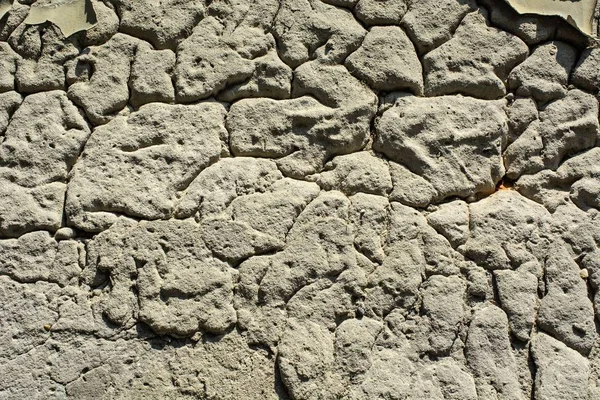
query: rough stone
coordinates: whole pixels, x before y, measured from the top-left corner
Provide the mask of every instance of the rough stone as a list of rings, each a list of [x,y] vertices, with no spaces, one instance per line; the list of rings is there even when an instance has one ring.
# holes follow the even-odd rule
[[[573,70],[571,77],[572,83],[585,90],[596,92],[600,89],[600,73],[597,68],[597,67],[600,62],[600,48],[593,47],[583,51]]]
[[[508,85],[511,90],[516,91],[516,94],[522,96],[531,96],[539,102],[543,104],[555,99],[563,97],[567,94],[567,90],[568,80],[572,69],[576,61],[577,51],[574,47],[566,43],[556,41],[543,44],[536,48],[528,59],[513,69],[508,78]]]
[[[38,231],[25,234],[16,239],[0,240],[0,275],[5,275],[20,283],[33,283],[41,281],[58,283],[64,285],[68,283],[70,279],[78,276],[81,270],[79,263],[79,252],[83,250],[81,245],[74,241],[64,241],[58,243],[45,231]]]
[[[281,5],[274,21],[273,30],[275,36],[281,45],[278,49],[281,59],[290,67],[295,68],[312,59],[334,62],[340,62],[349,54],[358,48],[366,33],[365,29],[356,21],[350,11],[331,6],[316,0],[281,0]]]
[[[111,119],[112,115],[123,109],[129,101],[129,91],[128,82],[130,78],[131,62],[137,46],[138,42],[127,35],[117,33],[108,41],[102,45],[90,47],[75,59],[67,63],[67,81],[69,98],[84,109],[88,118],[95,124],[105,124]]]
[[[54,231],[61,225],[67,176],[70,171],[90,134],[89,128],[77,109],[67,98],[66,93],[59,91],[52,91],[27,96],[17,111],[13,114],[0,147],[0,192],[3,200],[0,204],[0,236],[17,236],[25,232],[42,229]]]
[[[465,243],[469,239],[470,215],[468,204],[463,201],[458,200],[447,203],[441,204],[438,209],[427,215],[427,220],[429,224],[447,239],[455,248]]]
[[[154,103],[143,106],[128,117],[117,117],[107,125],[97,128],[93,133],[73,170],[66,201],[66,212],[70,224],[84,230],[97,231],[105,229],[117,219],[115,213],[148,219],[166,218],[173,213],[178,194],[206,167],[218,160],[222,145],[221,138],[226,135],[224,124],[225,109],[220,103],[206,102],[195,105],[169,105]]]
[[[24,97],[18,93],[13,91],[9,91],[11,92],[0,93],[0,137],[3,136],[8,126],[13,114],[14,114],[22,102]]]
[[[588,299],[586,283],[579,275],[579,268],[563,247],[553,246],[548,255],[545,265],[547,284],[545,296],[541,299],[538,320],[539,326],[547,332],[554,335],[567,345],[585,355],[589,353],[596,340],[597,336],[594,319],[594,312],[592,302]]]
[[[326,159],[334,155],[357,151],[366,144],[369,134],[370,119],[374,116],[376,98],[372,92],[360,84],[342,67],[330,67],[319,64],[307,63],[296,70],[295,75],[298,98],[287,100],[255,99],[241,100],[232,106],[227,118],[227,123],[232,151],[235,156],[244,156],[278,158],[277,164],[285,175],[297,178],[312,174],[321,169]],[[336,87],[331,91],[324,91],[328,87]]]
[[[393,107],[385,111],[376,124],[377,136],[374,145],[374,149],[383,153],[391,159],[410,169],[412,173],[424,178],[431,184],[437,193],[434,200],[440,200],[450,196],[468,197],[480,193],[488,194],[494,191],[496,184],[504,174],[504,169],[501,159],[501,149],[507,133],[506,115],[503,110],[503,101],[492,102],[457,96],[447,96],[429,99],[410,96],[403,96],[396,101]]]
[[[18,91],[25,93],[32,93],[60,89],[65,90],[65,77],[63,65],[66,61],[71,59],[78,55],[78,51],[73,43],[65,39],[57,27],[51,29],[43,30],[39,32],[40,48],[33,54],[22,54],[23,58],[18,59],[15,80]],[[22,40],[27,44],[30,40]]]
[[[462,250],[468,258],[485,268],[490,270],[515,268],[523,261],[543,260],[545,251],[543,240],[548,230],[549,212],[540,205],[511,190],[502,190],[476,203],[470,205],[470,235]],[[520,250],[516,255],[512,255],[511,246],[516,246]],[[502,241],[498,241],[495,237],[503,237]]]
[[[408,9],[409,2],[405,0],[359,0],[354,7],[354,12],[357,18],[367,25],[376,25],[399,24]]]
[[[422,313],[426,316],[430,329],[428,340],[431,354],[439,355],[448,354],[453,346],[457,336],[458,330],[465,319],[465,312],[463,307],[466,290],[466,284],[463,279],[456,276],[445,277],[437,275],[429,278],[423,285]]]
[[[508,117],[509,134],[508,139],[508,144],[510,144],[516,140],[527,128],[532,122],[538,119],[538,110],[535,101],[531,98],[517,98],[507,106],[506,112]]]
[[[529,50],[526,44],[517,37],[489,25],[485,13],[480,12],[470,14],[463,19],[452,39],[425,55],[423,59],[423,65],[425,84],[425,95],[430,96],[435,96],[459,93],[470,96],[486,99],[496,99],[502,97],[506,94],[505,84],[511,70],[526,58]]]
[[[94,275],[107,273],[112,283],[110,291],[100,296],[97,303],[102,315],[115,323],[123,325],[133,318],[148,324],[156,333],[189,336],[200,330],[216,333],[224,333],[236,320],[235,311],[232,306],[233,284],[237,272],[225,263],[214,258],[202,238],[202,229],[192,222],[155,221],[136,224],[119,224],[98,235],[88,249],[89,264],[84,273],[90,277],[90,284],[94,284]]]
[[[597,92],[600,87],[597,48],[574,27],[558,17],[516,13],[507,2],[488,0],[161,0],[0,0],[0,77],[0,399],[176,399],[359,400],[600,399],[600,356],[597,327],[600,305],[600,153]],[[594,1],[570,5],[575,21]]]
[[[570,349],[560,342],[541,332],[534,337],[532,352],[537,369],[535,384],[535,400],[558,399],[589,399],[587,388],[590,371],[588,361],[574,350]]]
[[[83,34],[82,44],[87,47],[96,45],[100,45],[108,41],[114,35],[119,31],[119,18],[113,6],[109,2],[108,4],[101,0],[91,0],[91,2],[97,21],[96,25],[84,31]]]
[[[339,190],[347,194],[351,195],[359,192],[380,195],[386,195],[392,188],[392,181],[389,172],[387,163],[367,152],[358,152],[352,154],[335,157],[331,162],[325,165],[325,170],[316,178],[316,182],[325,190]]]
[[[169,48],[174,50],[178,42],[189,35],[194,27],[201,19],[205,11],[205,1],[170,0],[157,2],[150,0],[143,0],[139,3],[134,5],[128,1],[122,0],[114,0],[117,12],[120,17],[120,32],[149,41],[155,47],[159,49]]]
[[[408,10],[402,19],[401,24],[406,30],[417,48],[421,54],[426,53],[449,40],[465,16],[476,9],[475,1],[469,0],[445,0],[441,1],[433,0],[423,0],[425,1],[410,2]]]
[[[529,340],[531,331],[535,322],[537,310],[539,306],[539,302],[537,294],[538,286],[538,280],[536,276],[530,272],[521,270],[496,270],[494,274],[501,306],[508,316],[509,326],[512,334],[518,339],[524,342]]]
[[[15,86],[15,80],[14,76],[16,72],[17,64],[19,58],[18,54],[14,52],[8,43],[2,42],[0,44],[0,92],[5,92],[13,90]]]
[[[467,361],[474,375],[478,396],[485,398],[498,398],[525,399],[525,396],[521,393],[516,372],[516,364],[509,339],[508,332],[508,323],[506,315],[500,308],[490,305],[475,312],[469,328],[465,350]]]
[[[132,63],[130,80],[131,92],[131,102],[134,106],[138,107],[144,104],[154,102],[164,102],[169,103],[175,101],[175,92],[173,86],[171,77],[175,64],[175,54],[169,50],[154,51],[148,46],[139,45],[137,49],[134,62]]]
[[[544,169],[557,170],[564,157],[595,146],[598,140],[599,131],[598,118],[598,102],[593,96],[576,89],[569,91],[565,97],[550,103],[539,112],[539,120],[532,122],[519,138],[506,149],[504,156],[508,178],[515,179],[524,174],[532,174]]]
[[[225,30],[225,26],[215,18],[210,17],[202,20],[194,29],[191,35],[179,44],[177,51],[177,64],[175,70],[175,78],[177,97],[179,101],[190,102],[215,95],[229,85],[241,83],[251,78],[257,69],[255,59],[266,55],[270,48],[274,47],[274,38],[270,35],[264,35],[261,29],[252,27],[242,27],[237,31],[230,33]],[[269,87],[269,81],[265,86]]]
[[[530,46],[533,46],[546,41],[550,40],[555,37],[557,30],[556,24],[547,22],[549,21],[538,15],[519,14],[506,2],[498,2],[494,0],[481,0],[481,4],[486,7],[489,12],[489,18],[493,25],[498,27],[517,36]]]
[[[582,209],[593,208],[600,209],[600,189],[595,182],[599,173],[600,149],[594,148],[566,160],[554,171],[544,170],[532,175],[523,175],[516,183],[516,189],[526,196],[542,203],[553,212],[560,205],[571,201]]]
[[[422,68],[418,57],[411,41],[401,28],[393,26],[387,27],[373,27],[367,34],[359,49],[351,54],[346,60],[345,64],[350,72],[376,90],[389,92],[407,89],[418,95],[423,93]]]

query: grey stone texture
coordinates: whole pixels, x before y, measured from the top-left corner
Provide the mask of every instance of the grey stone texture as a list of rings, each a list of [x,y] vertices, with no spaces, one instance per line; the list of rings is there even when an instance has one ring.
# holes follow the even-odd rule
[[[97,24],[68,36],[51,21],[35,24],[25,22],[35,0],[0,1],[0,95],[0,399],[53,399],[504,400],[595,400],[600,398],[600,127],[599,123],[600,53],[597,46],[560,19],[518,13],[503,2],[488,0],[139,0],[85,0]]]

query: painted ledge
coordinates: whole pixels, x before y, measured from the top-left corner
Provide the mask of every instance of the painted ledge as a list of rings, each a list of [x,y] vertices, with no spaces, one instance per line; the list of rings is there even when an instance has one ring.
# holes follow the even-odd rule
[[[506,0],[516,11],[522,14],[531,14],[555,16],[560,16],[572,25],[587,35],[595,37],[597,36],[594,26],[594,19],[597,0]]]

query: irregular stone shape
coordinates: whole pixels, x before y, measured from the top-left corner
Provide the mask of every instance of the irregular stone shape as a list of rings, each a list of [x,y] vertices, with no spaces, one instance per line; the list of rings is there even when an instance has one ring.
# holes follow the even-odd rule
[[[177,207],[175,214],[178,218],[184,218],[192,216],[197,212],[201,218],[217,214],[225,210],[236,197],[266,191],[274,182],[283,178],[276,165],[273,161],[246,157],[237,157],[233,158],[225,158],[203,170],[190,184]]]
[[[0,93],[0,137],[3,136],[13,115],[23,101],[23,97],[18,93],[13,91],[9,91],[11,92]]]
[[[596,340],[597,336],[594,320],[594,312],[592,304],[587,296],[588,292],[586,283],[580,276],[578,266],[562,246],[555,245],[550,248],[545,267],[547,284],[545,296],[541,299],[538,317],[538,326],[553,335],[570,347],[585,355],[589,353]]]
[[[466,284],[464,280],[456,276],[446,277],[438,275],[430,277],[423,285],[422,290],[422,312],[427,319],[428,328],[430,329],[428,337],[429,347],[429,352],[436,355],[448,354],[456,339],[458,331],[465,318],[465,313],[463,305],[466,292]]]
[[[208,7],[207,14],[215,17],[225,23],[228,30],[232,31],[241,26],[251,26],[260,27],[269,32],[279,8],[280,4],[278,0],[264,0],[260,2],[248,2],[236,0],[223,0],[221,1],[212,1]]]
[[[114,35],[119,31],[119,18],[112,4],[107,4],[100,0],[91,0],[91,2],[97,21],[96,25],[86,30],[81,34],[82,38],[82,45],[86,47],[100,45],[108,41]]]
[[[285,175],[298,178],[318,172],[323,166],[325,159],[335,155],[358,151],[368,140],[371,120],[374,116],[377,99],[371,91],[350,75],[343,66],[328,66],[313,62],[304,65],[295,71],[295,91],[299,98],[288,100],[254,99],[242,100],[232,105],[227,120],[231,148],[234,156],[245,156],[279,158],[276,163]]]
[[[294,398],[335,398],[336,390],[339,391],[343,388],[331,385],[330,370],[334,362],[334,342],[333,335],[326,329],[309,321],[298,321],[290,318],[282,340],[278,347],[279,369],[283,383]]]
[[[390,206],[388,200],[384,197],[361,193],[350,197],[351,205],[350,218],[354,231],[354,247],[372,261],[381,264],[385,258],[385,254],[383,249],[385,242],[385,232],[387,231],[388,217]]]
[[[1,18],[4,20],[2,26],[0,26],[0,40],[7,41],[11,36],[15,30],[20,30],[17,28],[25,27],[23,23],[27,16],[29,12],[30,7],[26,4],[21,4],[19,1],[13,2],[11,10],[7,13],[6,18]]]
[[[41,46],[38,53],[33,57],[25,55],[24,57],[18,60],[15,81],[18,91],[24,93],[32,93],[60,89],[65,90],[65,75],[63,66],[66,61],[77,56],[79,52],[75,45],[64,37],[56,27],[39,31]]]
[[[365,290],[365,307],[374,314],[381,317],[386,315],[395,308],[406,310],[410,309],[416,301],[423,278],[425,266],[425,258],[414,240],[388,245],[385,249],[386,257],[381,265],[373,273],[368,276],[367,286]]]
[[[480,193],[491,193],[505,172],[501,158],[501,148],[507,133],[506,115],[503,110],[503,101],[492,102],[457,96],[449,96],[427,99],[410,96],[404,96],[399,98],[391,108],[385,111],[376,124],[377,135],[373,147],[395,161],[402,164],[431,184],[437,193],[434,200],[440,200],[450,196],[468,197]]]
[[[54,286],[43,281],[35,284],[20,284],[5,276],[0,276],[0,299],[5,314],[0,322],[0,338],[3,344],[0,348],[0,358],[4,363],[8,360],[14,358],[18,359],[18,356],[24,354],[41,345],[50,337],[51,332],[43,328],[45,324],[51,326],[58,318],[57,311],[48,303]],[[2,388],[7,386],[3,383]]]
[[[345,64],[350,72],[374,89],[388,92],[407,89],[418,95],[423,93],[422,67],[413,45],[402,29],[398,27],[390,26],[388,27],[373,27],[367,34],[359,49],[351,54],[346,60]]]
[[[190,102],[215,95],[229,85],[244,82],[252,77],[257,67],[254,59],[265,55],[275,44],[274,38],[269,34],[265,35],[262,29],[254,27],[242,27],[231,33],[227,32],[224,25],[212,16],[202,20],[194,29],[192,34],[177,46],[177,62],[175,73],[176,96],[179,101]]]
[[[535,381],[535,400],[565,399],[583,400],[588,398],[588,381],[590,373],[590,368],[588,360],[575,351],[567,347],[562,343],[539,331],[532,342],[532,353],[537,370]]]
[[[3,201],[0,204],[0,236],[17,236],[25,232],[42,229],[55,231],[61,224],[67,176],[89,135],[90,130],[76,108],[67,98],[63,91],[51,91],[28,96],[12,117],[0,147],[0,190]]]
[[[133,105],[137,107],[150,102],[173,102],[175,99],[175,94],[172,82],[171,77],[175,64],[175,54],[169,50],[153,51],[149,45],[139,45],[135,54],[135,58],[132,64],[130,81],[131,89],[131,96],[130,100]]]
[[[241,100],[232,105],[227,117],[227,123],[232,151],[235,156],[282,158],[290,157],[299,158],[303,163],[294,167],[299,170],[294,175],[308,174],[316,172],[324,163],[326,157],[324,153],[328,150],[333,152],[335,143],[327,133],[340,132],[339,142],[358,148],[366,137],[355,138],[350,136],[352,132],[344,132],[345,121],[335,121],[336,111],[324,106],[313,98],[307,96],[290,100],[253,99]]]
[[[404,0],[359,0],[355,5],[354,12],[357,18],[367,25],[376,25],[399,24],[408,9],[408,1]]]
[[[393,188],[390,194],[390,200],[397,201],[405,205],[413,207],[425,207],[430,204],[433,200],[438,198],[438,193],[432,184],[421,176],[412,172],[402,165],[390,161],[390,173],[393,184]]]
[[[469,0],[422,0],[424,1],[410,2],[408,10],[401,22],[402,27],[406,30],[408,34],[417,48],[420,54],[426,53],[448,40],[452,37],[453,33],[467,14],[476,9],[476,5],[475,1]]]
[[[549,19],[540,15],[523,15],[518,13],[505,2],[500,2],[493,0],[481,0],[481,4],[489,11],[489,18],[493,25],[517,36],[530,46],[533,46],[545,41],[550,40],[555,37],[557,29],[555,21],[550,22]]]
[[[428,223],[424,215],[413,208],[392,201],[389,222],[386,232],[387,241],[385,249],[386,254],[388,254],[388,249],[392,249],[397,245],[403,246],[402,243],[408,242],[416,245],[423,254],[425,264],[423,267],[427,276],[438,274],[447,275],[454,275],[462,273],[458,266],[463,264],[463,257],[454,251],[448,241],[436,232]]]
[[[67,83],[70,85],[68,91],[69,98],[84,109],[91,122],[95,124],[105,124],[111,119],[112,115],[123,109],[127,105],[129,98],[128,82],[130,78],[130,65],[139,41],[118,32],[109,41],[102,45],[89,47],[76,58],[67,64]]]
[[[508,87],[518,95],[523,96],[531,96],[539,102],[544,103],[566,95],[569,76],[577,58],[577,50],[572,46],[563,42],[555,41],[543,44],[536,48],[528,59],[513,69],[508,78]]]
[[[49,233],[44,231],[38,231],[25,234],[17,239],[0,240],[0,275],[7,275],[12,279],[21,283],[34,283],[38,281],[45,281],[58,283],[64,286],[72,277],[77,277],[81,270],[79,263],[79,253],[84,246],[74,241],[63,241],[59,243],[52,239]]]
[[[8,43],[2,42],[0,44],[0,93],[14,90],[15,85],[14,78],[15,72],[16,74],[17,63],[20,58],[18,54],[14,52]]]
[[[600,63],[600,48],[592,47],[583,51],[571,75],[571,82],[582,89],[594,92],[600,91],[600,72],[597,67]]]
[[[536,319],[536,314],[538,307],[538,281],[536,276],[529,272],[525,271],[501,270],[496,270],[494,274],[500,302],[502,308],[508,315],[509,326],[512,334],[518,339],[524,342],[529,340],[531,331]]]
[[[66,210],[69,223],[83,230],[96,231],[105,229],[117,219],[113,212],[149,219],[166,218],[173,213],[179,191],[184,190],[203,169],[217,160],[221,153],[221,138],[227,135],[224,126],[225,108],[220,104],[213,101],[194,105],[169,105],[154,103],[143,106],[128,117],[117,117],[107,125],[97,128],[92,135],[72,173],[66,203]]]
[[[319,193],[319,188],[315,183],[299,182],[286,178],[275,182],[263,192],[257,192],[232,199],[230,206],[219,217],[202,219],[201,223],[205,242],[209,249],[217,256],[230,262],[237,263],[244,259],[257,254],[272,252],[283,249],[288,232],[292,227],[296,218],[300,213]]]
[[[429,374],[433,374],[434,378],[434,382],[439,389],[439,399],[458,400],[474,400],[478,398],[476,388],[472,377],[464,369],[461,365],[450,358],[444,358],[441,361],[434,363],[425,370],[423,374],[423,378],[427,379]]]
[[[543,245],[543,238],[547,235],[549,214],[544,207],[511,190],[501,190],[486,198],[470,205],[470,236],[463,249],[465,256],[486,269],[507,269],[518,267],[523,257],[511,257],[509,244],[519,246],[532,260],[544,258],[546,250]],[[502,237],[502,242],[498,241],[497,237]]]
[[[238,99],[247,98],[267,97],[275,99],[285,99],[291,97],[291,93],[292,69],[283,62],[279,57],[276,50],[272,48],[266,55],[257,58],[253,60],[255,67],[253,74],[246,82],[235,84],[226,88],[218,94],[217,99],[225,101],[232,102]]]
[[[143,0],[135,3],[125,0],[115,0],[114,4],[120,17],[120,32],[149,41],[155,47],[159,49],[169,48],[174,50],[180,40],[190,35],[193,28],[202,19],[205,9],[205,1],[170,0],[157,2],[152,0]]]
[[[233,284],[237,272],[225,263],[214,258],[202,239],[202,230],[195,223],[183,221],[155,221],[116,225],[96,236],[88,247],[88,263],[86,275],[92,278],[97,274],[108,274],[112,287],[100,297],[98,304],[105,318],[122,326],[133,318],[148,325],[157,333],[190,336],[199,331],[223,333],[236,322],[236,313],[232,306]],[[93,278],[90,283],[94,285]]]
[[[225,213],[234,221],[248,224],[252,229],[270,236],[277,242],[283,244],[298,215],[304,210],[307,205],[317,197],[320,191],[316,184],[285,178],[275,182],[263,192],[258,191],[233,199],[230,206]]]
[[[572,202],[582,209],[595,208],[600,210],[600,189],[597,184],[597,177],[600,173],[600,149],[597,147],[568,159],[561,164],[556,171],[543,170],[533,175],[524,175],[516,182],[515,187],[522,194],[545,205],[553,213],[559,205]]]
[[[346,68],[342,66],[332,66],[317,60],[303,64],[294,71],[293,91],[295,96],[311,95],[327,106],[341,109],[342,114],[355,120],[357,129],[365,129],[363,125],[370,121],[375,113],[378,101],[377,97],[366,85],[349,74]]]
[[[207,247],[211,250],[213,254],[223,260],[233,263],[237,263],[254,255],[280,250],[284,247],[284,242],[255,230],[246,223],[224,218],[210,218],[202,221],[202,227],[203,237]]]
[[[243,262],[239,267],[240,279],[236,300],[240,327],[246,331],[250,342],[271,346],[276,346],[283,334],[282,330],[285,326],[287,304],[304,288],[320,280],[333,280],[345,271],[357,271],[355,251],[353,245],[353,237],[347,223],[349,204],[348,199],[339,192],[325,192],[312,201],[296,219],[294,225],[287,235],[286,246],[282,251],[272,255],[252,258]],[[319,318],[329,313],[329,309],[325,307],[315,312]]]
[[[506,149],[504,156],[508,178],[515,179],[524,174],[532,174],[545,169],[557,170],[564,157],[595,146],[599,136],[598,113],[598,103],[594,96],[578,90],[570,90],[566,97],[550,103],[539,112],[539,121],[532,122],[519,138]]]
[[[372,350],[379,332],[383,329],[381,322],[368,318],[356,319],[352,318],[342,322],[336,329],[334,346],[335,354],[335,363],[338,369],[345,375],[352,379],[356,379],[357,375],[363,374],[369,370],[372,365]]]
[[[244,337],[235,330],[228,332],[214,340],[201,341],[196,345],[189,345],[178,349],[168,358],[170,367],[166,369],[175,382],[173,387],[179,394],[173,397],[182,397],[187,394],[186,399],[209,397],[217,399],[231,400],[244,398],[253,399],[277,400],[284,390],[277,371],[276,359],[265,349],[253,349],[249,347]],[[153,357],[159,360],[164,358],[161,351]],[[154,391],[148,391],[147,397],[154,396]],[[156,370],[150,366],[150,370]]]
[[[410,395],[417,392],[422,386],[417,388],[411,385],[418,385],[417,378],[412,375],[417,372],[414,364],[402,351],[402,349],[387,348],[383,346],[377,346],[377,342],[372,355],[372,365],[365,375],[364,382],[352,394],[351,398],[361,399],[396,398],[409,398]]]
[[[322,326],[333,332],[337,326],[336,321],[342,321],[356,317],[356,300],[353,299],[352,290],[348,290],[349,286],[349,276],[359,274],[363,271],[354,266],[354,271],[350,270],[344,271],[333,281],[329,278],[320,279],[315,282],[300,289],[290,300],[286,305],[287,314],[288,318],[295,318],[301,320],[309,320]]]
[[[60,182],[41,184],[35,187],[28,188],[11,182],[2,176],[2,185],[0,189],[0,236],[15,237],[27,232],[44,229],[54,232],[61,226],[66,185]]]
[[[401,318],[386,318],[386,324],[377,339],[371,353],[372,365],[358,385],[350,387],[351,394],[348,398],[364,400],[386,398],[431,399],[439,400],[450,399],[465,399],[473,400],[478,398],[473,379],[462,364],[449,357],[437,358],[433,360],[429,360],[424,356],[420,362],[408,343],[407,338],[412,335],[408,331],[406,337],[401,329],[413,330]]]
[[[350,195],[360,192],[381,195],[385,196],[392,188],[392,182],[387,163],[368,152],[358,152],[352,154],[335,157],[332,161],[325,165],[325,170],[316,177],[316,181],[324,190],[339,190]]]
[[[296,222],[288,234],[286,250],[271,257],[271,266],[264,277],[260,288],[265,300],[273,302],[283,301],[287,302],[300,288],[314,282],[316,279],[328,276],[334,276],[355,265],[353,238],[347,227],[347,222],[349,203],[348,199],[340,193],[335,191],[323,193],[310,203],[297,218]]]
[[[435,230],[441,234],[455,247],[464,244],[467,240],[469,236],[470,217],[468,205],[464,201],[458,200],[447,203],[443,203],[433,212],[427,215],[427,221]]]
[[[527,128],[532,122],[538,119],[538,110],[535,101],[531,98],[517,98],[507,106],[506,112],[508,117],[509,134],[508,139],[508,144],[510,144],[516,140]]]
[[[350,11],[331,6],[317,0],[282,0],[273,27],[273,32],[279,44],[278,49],[281,59],[290,67],[295,68],[311,59],[315,59],[331,63],[338,63],[359,47],[366,33],[365,29],[357,22]]]
[[[474,376],[479,398],[495,398],[526,399],[520,389],[516,371],[516,364],[508,334],[508,323],[506,315],[501,309],[492,305],[490,305],[476,311],[469,327],[465,350],[467,362]]]
[[[506,94],[505,83],[511,70],[526,58],[529,50],[526,44],[517,37],[490,26],[484,13],[477,12],[467,15],[457,29],[452,39],[426,55],[423,59],[423,64],[425,83],[425,94],[429,96],[435,96],[458,93],[485,99],[494,99],[502,97]]]

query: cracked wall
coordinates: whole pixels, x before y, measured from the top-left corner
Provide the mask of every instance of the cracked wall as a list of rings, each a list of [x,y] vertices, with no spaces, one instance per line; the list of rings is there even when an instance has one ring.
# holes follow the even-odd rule
[[[60,18],[31,19],[34,8],[48,7],[49,1],[18,0],[0,21],[0,399],[473,399],[600,399],[600,346],[597,311],[600,306],[600,149],[597,94],[600,88],[600,50],[568,22],[551,17],[518,14],[506,4],[490,0],[264,0],[260,1],[90,0],[95,18],[75,3],[87,24],[62,26]]]

